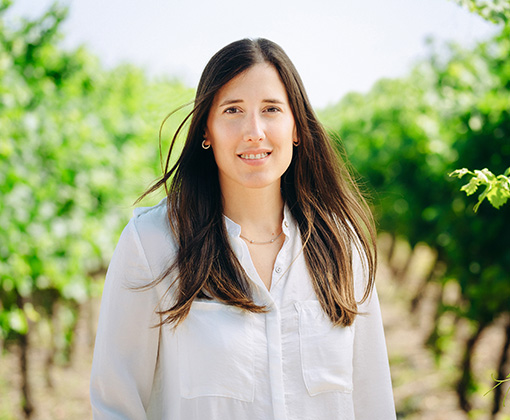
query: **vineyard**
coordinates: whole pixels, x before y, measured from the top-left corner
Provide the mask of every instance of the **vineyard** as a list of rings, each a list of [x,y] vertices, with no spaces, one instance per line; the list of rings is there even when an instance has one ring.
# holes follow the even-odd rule
[[[468,52],[452,46],[446,51],[435,51],[429,60],[418,65],[409,77],[397,80],[381,80],[367,95],[351,94],[326,114],[332,133],[343,140],[354,167],[362,174],[372,194],[377,194],[376,209],[381,230],[391,233],[394,244],[398,238],[404,238],[411,248],[424,244],[434,251],[435,262],[412,299],[411,313],[417,309],[429,286],[442,285],[437,299],[435,326],[425,341],[440,361],[454,347],[463,347],[456,387],[460,406],[466,413],[473,410],[473,396],[477,390],[477,381],[472,372],[474,350],[484,331],[496,322],[502,322],[502,332],[506,338],[498,352],[498,364],[492,368],[497,378],[504,378],[510,370],[509,350],[510,340],[510,243],[510,206],[504,206],[498,210],[486,203],[478,207],[476,200],[467,198],[459,189],[462,184],[446,175],[458,168],[492,168],[498,173],[508,173],[510,157],[510,28],[506,25],[499,35]],[[493,395],[492,412],[495,416],[501,406],[502,388],[497,387]],[[460,291],[453,299],[444,292],[453,284]],[[465,327],[469,329],[469,335],[459,343],[457,332]],[[413,261],[411,253],[402,271],[406,273]]]
[[[126,64],[107,71],[85,47],[70,51],[59,48],[60,28],[67,11],[56,5],[39,18],[14,24],[5,17],[11,2],[0,0],[0,331],[1,363],[16,372],[16,397],[8,399],[20,402],[13,413],[4,413],[0,403],[0,419],[37,418],[43,408],[36,404],[41,388],[52,390],[55,372],[82,363],[95,330],[95,311],[106,269],[117,240],[132,211],[132,203],[161,172],[157,140],[160,122],[169,112],[190,101],[194,92],[175,79],[149,79],[142,70]],[[350,93],[337,104],[321,111],[319,116],[355,168],[361,183],[372,200],[381,236],[386,284],[402,307],[401,317],[413,319],[418,339],[438,372],[448,371],[448,379],[440,383],[465,419],[510,419],[510,398],[502,405],[508,382],[482,397],[495,384],[490,377],[504,379],[510,370],[510,205],[499,195],[477,205],[477,195],[469,196],[459,189],[467,182],[447,175],[461,168],[478,169],[489,168],[493,174],[508,174],[510,151],[510,6],[487,17],[498,22],[499,34],[467,51],[457,46],[431,46],[430,57],[419,64],[404,78],[378,81],[367,94]],[[397,410],[401,419],[419,418],[419,395],[402,396],[396,391]],[[171,116],[163,132],[163,155],[169,138],[188,107]],[[392,358],[392,367],[398,372],[404,361]],[[395,383],[400,390],[420,379],[410,378],[408,383]],[[141,205],[152,205],[162,197],[153,196]],[[0,373],[0,392],[9,385]],[[489,353],[480,366],[480,348]],[[42,369],[35,375],[31,367],[36,362]],[[487,347],[487,336],[495,337]]]

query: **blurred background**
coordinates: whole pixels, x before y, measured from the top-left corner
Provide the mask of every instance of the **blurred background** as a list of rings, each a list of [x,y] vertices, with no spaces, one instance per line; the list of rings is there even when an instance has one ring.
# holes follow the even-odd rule
[[[88,382],[99,304],[105,272],[121,231],[131,215],[134,201],[161,172],[157,131],[167,113],[192,100],[201,70],[213,53],[236,38],[264,36],[281,44],[299,69],[316,111],[340,148],[344,148],[359,180],[371,200],[378,223],[380,259],[378,282],[399,419],[453,420],[472,419],[510,420],[510,398],[503,404],[510,382],[489,390],[510,373],[510,207],[504,187],[494,188],[475,213],[479,192],[469,197],[460,188],[470,180],[448,177],[456,168],[489,169],[496,175],[504,174],[510,163],[510,1],[457,0],[321,1],[284,1],[269,5],[235,5],[222,0],[216,2],[112,1],[0,1],[0,420],[91,418],[88,396]],[[190,107],[173,114],[162,132],[162,154],[166,155],[172,134]],[[162,196],[155,194],[140,204],[155,205]]]

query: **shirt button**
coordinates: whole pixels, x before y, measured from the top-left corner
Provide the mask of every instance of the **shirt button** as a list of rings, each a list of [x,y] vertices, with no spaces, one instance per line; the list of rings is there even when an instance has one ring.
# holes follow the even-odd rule
[[[280,266],[278,266],[275,268],[275,272],[277,273],[280,273],[282,270]]]
[[[287,221],[284,221],[284,226],[288,228],[289,226]]]

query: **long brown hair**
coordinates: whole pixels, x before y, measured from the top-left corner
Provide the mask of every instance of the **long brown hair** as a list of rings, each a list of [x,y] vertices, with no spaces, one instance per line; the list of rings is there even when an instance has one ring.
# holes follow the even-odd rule
[[[163,176],[146,191],[140,199],[164,186],[167,196],[168,220],[177,242],[178,250],[174,262],[154,283],[173,275],[174,279],[168,290],[176,286],[171,306],[161,311],[162,323],[177,325],[185,319],[195,298],[213,299],[253,312],[264,312],[265,307],[254,304],[247,275],[230,246],[223,218],[223,208],[217,168],[213,154],[201,147],[210,107],[216,94],[222,86],[257,63],[266,62],[277,70],[286,89],[296,125],[299,146],[295,147],[291,163],[281,180],[282,196],[299,227],[304,255],[315,292],[324,311],[335,325],[347,326],[352,324],[358,312],[354,291],[354,279],[352,265],[354,249],[362,256],[363,267],[368,279],[362,301],[368,298],[373,287],[376,265],[375,231],[371,214],[344,161],[334,148],[328,135],[318,120],[311,106],[298,72],[282,48],[267,39],[244,39],[229,44],[214,55],[206,66],[199,82],[193,108],[175,133],[166,162]],[[182,152],[176,163],[170,168],[170,158],[180,132],[191,117],[190,125]]]

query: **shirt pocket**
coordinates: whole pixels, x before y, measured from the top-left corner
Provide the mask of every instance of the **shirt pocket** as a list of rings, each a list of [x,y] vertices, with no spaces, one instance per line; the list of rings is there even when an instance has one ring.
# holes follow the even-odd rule
[[[313,396],[325,392],[337,391],[351,394],[353,387],[353,350],[354,334],[353,327],[342,327],[334,326],[324,313],[318,301],[305,301],[294,303],[299,317],[299,335],[302,371],[305,384],[309,395]]]
[[[252,402],[254,398],[254,371],[252,315],[238,308],[214,302],[195,301],[192,305],[189,315],[177,329],[181,396],[187,399],[208,396],[214,396],[234,398],[243,401]]]

